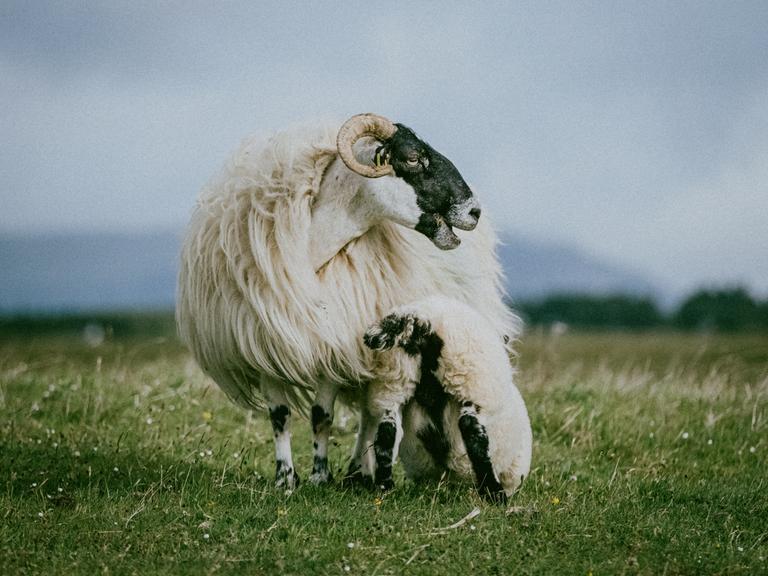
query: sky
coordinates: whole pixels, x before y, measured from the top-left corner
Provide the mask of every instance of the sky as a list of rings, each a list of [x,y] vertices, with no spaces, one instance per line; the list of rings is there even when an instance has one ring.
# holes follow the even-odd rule
[[[358,112],[375,112],[407,125],[454,162],[476,191],[495,228],[539,240],[575,246],[640,273],[669,290],[684,291],[699,286],[745,285],[760,296],[768,292],[768,2],[445,2],[360,3],[344,2],[61,2],[38,0],[0,3],[0,232],[127,231],[181,228],[187,220],[199,190],[244,137],[319,118],[340,120]]]

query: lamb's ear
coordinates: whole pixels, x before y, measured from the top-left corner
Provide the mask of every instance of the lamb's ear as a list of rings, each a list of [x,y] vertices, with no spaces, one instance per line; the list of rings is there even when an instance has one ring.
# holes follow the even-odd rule
[[[369,348],[373,350],[387,350],[392,348],[397,342],[397,336],[401,333],[402,326],[399,320],[400,318],[393,314],[391,314],[370,326],[363,337],[364,344]]]
[[[411,314],[398,315],[392,313],[371,326],[364,336],[364,343],[370,348],[376,350],[386,350],[398,345],[404,349],[407,353],[413,355],[418,354],[427,337],[432,333],[431,326],[428,321],[419,318]]]
[[[428,337],[433,333],[429,322],[412,315],[407,315],[402,317],[403,328],[397,342],[409,355],[414,355],[419,354]]]

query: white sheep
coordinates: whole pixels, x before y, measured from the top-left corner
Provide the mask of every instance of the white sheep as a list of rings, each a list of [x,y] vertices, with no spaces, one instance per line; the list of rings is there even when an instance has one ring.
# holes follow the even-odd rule
[[[450,298],[435,296],[396,309],[370,327],[364,337],[366,345],[377,351],[376,377],[369,388],[369,410],[379,422],[374,444],[376,461],[375,484],[388,489],[392,486],[392,466],[398,454],[398,444],[401,437],[400,457],[408,477],[416,480],[452,471],[463,477],[473,478],[480,494],[491,499],[503,499],[516,491],[530,468],[532,445],[531,427],[524,401],[513,381],[513,373],[506,348],[491,324],[470,306]]]
[[[177,301],[177,322],[180,335],[204,371],[236,402],[248,408],[268,407],[275,437],[277,485],[292,488],[298,480],[292,461],[289,424],[292,410],[306,411],[310,403],[314,440],[313,483],[328,482],[327,444],[337,392],[348,403],[362,406],[358,436],[348,471],[353,481],[371,477],[373,464],[369,448],[375,429],[363,403],[372,356],[360,339],[367,326],[389,308],[436,293],[467,302],[490,321],[499,338],[516,336],[517,320],[503,302],[500,269],[495,254],[496,237],[480,211],[477,200],[453,164],[406,127],[374,115],[357,115],[340,126],[313,126],[285,131],[266,139],[245,140],[218,177],[203,190],[189,225],[182,250]],[[471,230],[476,231],[458,236],[452,229]]]

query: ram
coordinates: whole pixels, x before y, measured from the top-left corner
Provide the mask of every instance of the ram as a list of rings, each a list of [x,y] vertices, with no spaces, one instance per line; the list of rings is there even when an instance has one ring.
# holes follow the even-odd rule
[[[320,125],[290,129],[266,139],[246,139],[219,175],[204,188],[192,216],[182,248],[177,299],[177,322],[180,335],[204,371],[235,401],[248,409],[268,408],[275,436],[276,485],[291,489],[298,481],[291,454],[290,420],[295,411],[310,413],[314,436],[313,484],[330,481],[327,447],[336,396],[360,410],[359,431],[347,474],[351,481],[371,478],[373,467],[371,445],[376,428],[363,400],[371,377],[372,352],[361,343],[366,327],[391,307],[439,293],[470,304],[492,324],[499,338],[514,338],[518,321],[503,303],[500,270],[495,255],[496,237],[484,217],[481,221],[479,203],[455,166],[407,127],[373,114],[356,115],[340,126]]]

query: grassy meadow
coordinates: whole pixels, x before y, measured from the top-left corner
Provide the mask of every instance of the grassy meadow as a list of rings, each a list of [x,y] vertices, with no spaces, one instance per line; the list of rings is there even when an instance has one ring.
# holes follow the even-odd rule
[[[416,487],[397,475],[397,488],[388,494],[303,484],[289,496],[274,489],[271,433],[266,417],[236,408],[204,377],[164,322],[153,322],[142,332],[140,322],[122,336],[117,329],[100,345],[88,344],[70,325],[49,333],[20,324],[0,326],[0,574],[443,574],[768,574],[768,335],[687,335],[671,333],[546,334],[533,331],[520,341],[518,385],[527,401],[535,435],[533,472],[517,496],[505,506],[486,504],[466,484],[442,483]],[[339,410],[330,457],[337,478],[344,467],[354,439],[355,415]],[[294,424],[294,455],[303,480],[312,466],[309,423],[301,419]]]

